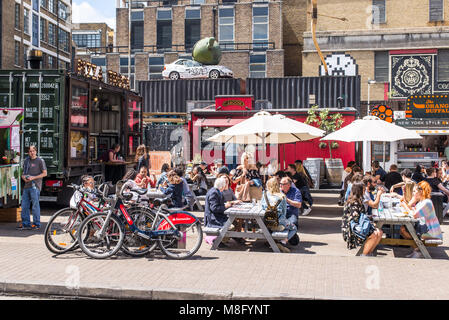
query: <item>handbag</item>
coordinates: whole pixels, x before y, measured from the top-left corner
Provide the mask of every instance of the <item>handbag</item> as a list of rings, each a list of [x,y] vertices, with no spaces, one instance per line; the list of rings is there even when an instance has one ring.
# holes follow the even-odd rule
[[[267,204],[267,208],[265,210],[264,219],[263,217],[264,222],[268,228],[274,228],[279,226],[278,214],[278,210],[277,209],[282,200],[283,199],[278,199],[278,200],[274,206],[271,206],[265,191],[264,194],[265,200]]]
[[[371,233],[374,229],[374,227],[371,222],[367,214],[361,212],[358,223],[353,220],[351,222],[351,229],[355,235],[363,240],[365,240]]]

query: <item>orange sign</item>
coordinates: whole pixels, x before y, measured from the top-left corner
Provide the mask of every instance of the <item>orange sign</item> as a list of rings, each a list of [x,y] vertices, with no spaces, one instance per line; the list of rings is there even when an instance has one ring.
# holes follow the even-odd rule
[[[407,100],[406,118],[449,118],[449,98],[447,94],[441,94],[439,95],[420,95],[410,96]]]
[[[390,123],[394,122],[393,121],[393,110],[388,106],[382,105],[378,105],[373,108],[371,112],[371,115],[378,117],[382,120],[384,120]]]

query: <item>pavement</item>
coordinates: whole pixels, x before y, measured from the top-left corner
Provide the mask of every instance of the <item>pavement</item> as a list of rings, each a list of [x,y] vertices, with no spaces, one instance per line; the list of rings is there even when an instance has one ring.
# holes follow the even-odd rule
[[[291,248],[291,253],[274,253],[262,241],[252,242],[242,245],[231,241],[229,248],[211,251],[209,245],[204,242],[197,254],[189,260],[177,261],[168,259],[158,251],[141,258],[131,258],[122,253],[106,260],[91,259],[78,250],[57,256],[48,251],[44,245],[43,234],[46,222],[57,209],[50,205],[44,206],[42,217],[43,227],[38,231],[16,231],[14,223],[0,223],[0,295],[5,294],[64,296],[79,298],[142,299],[212,299],[216,300],[263,299],[329,299],[333,300],[372,299],[402,300],[425,299],[449,299],[449,238],[449,222],[447,218],[442,225],[444,244],[436,248],[427,248],[434,259],[407,259],[410,248],[381,246],[376,257],[355,257],[356,250],[348,250],[342,238],[340,229],[342,209],[336,205],[338,195],[330,193],[314,193],[315,205],[309,216],[300,217],[299,225],[300,245]],[[195,212],[199,217],[203,214]]]

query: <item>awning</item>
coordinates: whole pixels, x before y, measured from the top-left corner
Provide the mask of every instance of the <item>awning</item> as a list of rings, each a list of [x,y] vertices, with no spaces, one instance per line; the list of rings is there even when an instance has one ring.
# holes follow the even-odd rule
[[[449,130],[447,129],[422,129],[420,130],[415,130],[416,133],[426,135],[449,135]]]
[[[198,120],[194,122],[194,126],[209,127],[231,127],[247,119],[236,119],[232,118],[222,119],[208,119],[202,118],[204,119],[198,119]]]

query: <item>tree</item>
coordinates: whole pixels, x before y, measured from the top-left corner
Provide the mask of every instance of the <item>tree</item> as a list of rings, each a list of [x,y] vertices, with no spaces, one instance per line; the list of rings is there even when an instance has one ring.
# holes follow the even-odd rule
[[[344,122],[343,118],[341,113],[337,113],[330,115],[329,113],[329,109],[320,109],[318,105],[313,105],[308,111],[308,116],[305,123],[308,124],[314,124],[318,126],[318,128],[324,131],[326,135],[327,135],[341,128],[341,127]],[[329,142],[328,144],[330,156],[332,160],[332,146],[333,144]]]

